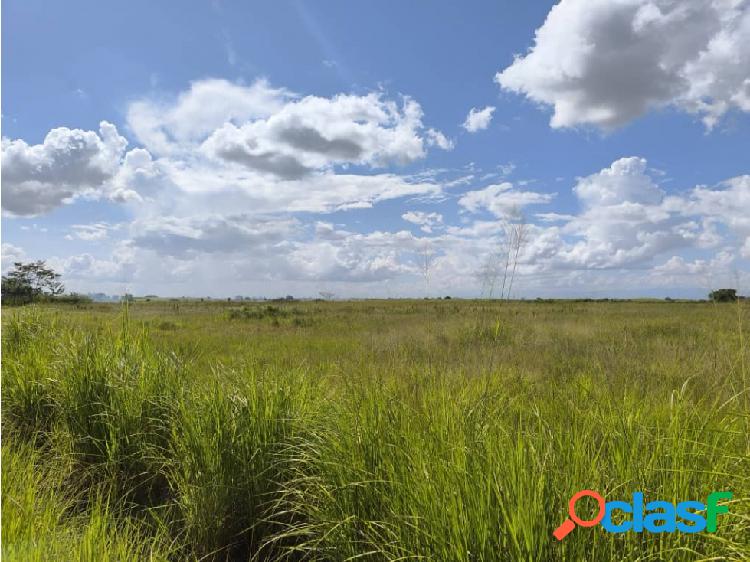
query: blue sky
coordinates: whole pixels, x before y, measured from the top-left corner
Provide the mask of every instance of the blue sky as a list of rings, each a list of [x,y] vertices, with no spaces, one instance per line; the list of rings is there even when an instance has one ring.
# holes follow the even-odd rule
[[[3,268],[18,259],[46,259],[61,271],[70,290],[219,296],[335,293],[342,296],[485,295],[520,224],[524,233],[512,296],[701,296],[718,285],[747,286],[750,254],[750,9],[747,1],[569,0],[553,2],[184,2],[178,10],[164,3],[37,2],[4,1],[2,18]]]

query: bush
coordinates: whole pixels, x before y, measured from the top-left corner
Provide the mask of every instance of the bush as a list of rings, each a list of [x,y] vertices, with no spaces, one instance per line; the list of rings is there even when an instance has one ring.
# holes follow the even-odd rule
[[[713,291],[709,294],[709,299],[714,302],[734,302],[737,300],[736,289],[721,289]]]

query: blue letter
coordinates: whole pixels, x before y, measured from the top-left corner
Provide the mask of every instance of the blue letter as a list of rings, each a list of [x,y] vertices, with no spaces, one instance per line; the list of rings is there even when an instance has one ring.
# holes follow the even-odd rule
[[[618,525],[613,524],[611,517],[612,511],[619,509],[625,513],[632,513],[632,507],[627,502],[621,501],[611,501],[606,503],[605,514],[600,525],[608,532],[613,533],[621,533],[632,529],[633,523],[629,521],[624,521]]]
[[[633,525],[632,530],[639,533],[643,531],[643,492],[633,492],[633,512]]]
[[[680,532],[687,533],[697,533],[703,531],[706,527],[706,519],[698,513],[694,513],[689,510],[701,511],[705,510],[706,506],[700,502],[696,501],[685,501],[677,504],[677,516],[684,520],[677,523],[677,528]]]
[[[649,513],[644,520],[644,525],[645,529],[652,533],[673,532],[676,530],[676,513],[674,505],[665,501],[652,501],[645,506],[648,511],[660,509],[664,512]],[[665,522],[661,525],[655,524],[660,521]]]

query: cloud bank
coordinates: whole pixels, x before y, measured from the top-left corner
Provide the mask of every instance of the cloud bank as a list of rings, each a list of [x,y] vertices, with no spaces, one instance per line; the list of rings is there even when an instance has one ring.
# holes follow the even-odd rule
[[[538,295],[600,287],[689,285],[708,271],[725,280],[750,257],[750,176],[740,174],[714,185],[670,186],[639,156],[624,156],[554,188],[516,179],[514,165],[484,171],[474,164],[450,171],[417,167],[431,151],[450,150],[454,145],[446,135],[429,126],[419,102],[407,96],[390,98],[380,91],[362,95],[302,96],[260,80],[248,86],[215,79],[198,81],[174,97],[143,98],[130,104],[125,127],[135,147],[110,123],[102,122],[98,131],[61,128],[51,130],[39,145],[3,138],[3,211],[14,218],[40,215],[85,198],[115,205],[128,218],[70,223],[61,239],[87,250],[49,259],[75,287],[119,291],[136,287],[163,294],[268,293],[269,288],[315,295],[324,285],[342,296],[411,295],[432,291],[476,295],[480,272],[503,244],[509,222],[527,221],[528,242],[519,256],[519,288]],[[622,2],[616,11],[598,6],[585,16],[588,28],[614,17],[618,25],[635,17],[645,27],[671,11],[630,13],[637,2]],[[470,111],[465,129],[481,130],[490,123],[494,107]],[[3,267],[20,256],[33,258],[16,242],[3,245]],[[365,226],[350,218],[369,209],[378,224]],[[632,114],[610,100],[610,110],[630,118],[651,106],[647,103]],[[537,36],[537,46],[567,29],[553,27]],[[569,207],[564,214],[549,206],[567,195]],[[623,122],[620,118],[587,123],[606,127]],[[570,50],[572,68],[581,69],[580,54]],[[688,20],[695,8],[690,2],[679,13]],[[567,96],[568,78],[555,95]],[[567,15],[567,1],[554,8]],[[619,38],[629,42],[630,27]]]

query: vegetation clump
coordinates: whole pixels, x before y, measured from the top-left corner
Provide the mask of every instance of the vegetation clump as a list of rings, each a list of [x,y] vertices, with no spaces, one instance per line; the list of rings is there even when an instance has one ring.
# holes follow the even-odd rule
[[[717,289],[719,290],[712,291],[709,295],[709,300],[716,302],[735,302],[738,298],[736,289]]]
[[[230,319],[234,320],[238,319],[251,320],[260,320],[268,318],[275,319],[289,316],[289,312],[281,307],[272,305],[260,306],[249,306],[245,305],[240,308],[234,308],[229,310],[228,315]]]

